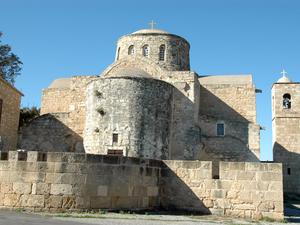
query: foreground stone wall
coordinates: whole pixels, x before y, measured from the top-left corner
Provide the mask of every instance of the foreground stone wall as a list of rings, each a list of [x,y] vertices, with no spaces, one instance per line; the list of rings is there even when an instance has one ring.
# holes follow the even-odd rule
[[[34,210],[55,211],[98,209],[113,209],[117,210],[126,209],[131,210],[161,208],[169,210],[185,210],[207,214],[224,215],[256,219],[267,217],[278,219],[283,219],[283,204],[282,169],[281,164],[255,163],[244,163],[224,162],[220,163],[220,170],[219,179],[212,179],[212,163],[204,161],[163,161],[111,156],[96,155],[73,153],[54,153],[30,152],[26,153],[18,152],[0,153],[0,207],[7,208],[26,208]]]
[[[158,182],[160,171],[160,162],[153,160],[144,160],[133,158],[124,158],[95,155],[67,153],[50,153],[28,152],[28,154],[15,152],[9,152],[9,155],[1,153],[0,170],[0,207],[11,208],[28,208],[34,210],[44,210],[57,211],[89,209],[150,209],[159,206],[158,189]]]
[[[1,136],[0,145],[0,150],[8,151],[9,150],[16,150],[18,135],[17,137],[19,121],[20,107],[20,103],[22,94],[16,89],[1,78],[0,79],[0,102],[2,102],[2,108],[0,105],[0,138]]]
[[[166,167],[162,170],[161,187],[161,205],[168,209],[173,209],[186,210],[212,214],[233,216],[256,219],[267,217],[278,219],[283,219],[283,198],[282,175],[282,168],[281,164],[273,164],[249,162],[220,162],[220,168],[219,179],[212,179],[212,163],[201,161],[164,161]]]

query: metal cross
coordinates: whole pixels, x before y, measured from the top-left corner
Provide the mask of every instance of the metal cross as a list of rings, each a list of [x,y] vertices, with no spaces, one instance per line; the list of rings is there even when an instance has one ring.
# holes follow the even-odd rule
[[[284,76],[288,75],[287,74],[287,73],[283,68],[283,71],[280,73]]]
[[[153,28],[154,30],[154,25],[156,25],[156,23],[152,20],[149,24],[152,30]]]

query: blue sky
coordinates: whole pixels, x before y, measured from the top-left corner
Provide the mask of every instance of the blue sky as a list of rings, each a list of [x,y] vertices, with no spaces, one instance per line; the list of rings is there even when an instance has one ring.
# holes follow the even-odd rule
[[[114,60],[116,40],[121,36],[143,28],[147,28],[149,21],[153,20],[157,23],[156,27],[184,37],[191,43],[191,68],[199,74],[252,74],[257,88],[262,89],[263,93],[257,95],[258,122],[267,129],[261,132],[261,155],[263,160],[272,159],[271,148],[271,101],[270,92],[272,84],[280,77],[280,73],[283,67],[287,70],[292,81],[300,81],[300,0],[186,0],[182,1],[156,0],[149,1],[135,0],[106,1],[94,0],[25,0],[0,0],[1,9],[0,18],[0,30],[4,33],[3,42],[10,44],[14,52],[20,57],[24,64],[22,74],[17,80],[16,85],[25,95],[22,101],[22,106],[40,106],[41,90],[46,87],[56,78],[77,75],[92,75],[99,74]]]

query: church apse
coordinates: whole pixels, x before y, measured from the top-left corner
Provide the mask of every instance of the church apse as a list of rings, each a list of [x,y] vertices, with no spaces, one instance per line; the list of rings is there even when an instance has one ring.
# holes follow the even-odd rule
[[[173,88],[170,84],[162,81],[141,77],[141,71],[131,71],[131,76],[124,70],[124,76],[111,77],[107,78],[100,78],[89,84],[87,89],[86,114],[86,122],[84,136],[84,145],[86,153],[99,154],[105,154],[118,153],[125,156],[160,159],[169,159],[169,150],[172,100]]]

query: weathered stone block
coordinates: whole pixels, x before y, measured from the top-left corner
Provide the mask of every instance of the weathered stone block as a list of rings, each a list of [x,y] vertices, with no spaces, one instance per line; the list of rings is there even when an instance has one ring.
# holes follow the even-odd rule
[[[27,154],[27,162],[37,162],[38,158],[38,156],[39,152],[35,151],[28,151]]]
[[[213,199],[220,198],[225,198],[226,196],[226,190],[212,190],[211,192],[211,196]]]
[[[63,197],[62,206],[63,209],[74,209],[76,206],[76,198],[73,196],[66,196],[68,197]]]
[[[255,180],[256,176],[256,173],[252,171],[239,171],[238,170],[236,179],[239,180]]]
[[[51,184],[51,187],[50,194],[57,195],[71,195],[72,193],[72,185],[68,184]]]
[[[13,183],[13,192],[17,194],[30,194],[31,192],[31,188],[32,184],[30,183]]]
[[[233,209],[242,210],[255,210],[255,206],[253,204],[249,204],[245,203],[246,204],[235,204],[233,207]]]
[[[22,207],[37,207],[44,208],[44,195],[23,195],[20,197],[20,201],[19,205]]]
[[[274,192],[276,191],[271,192],[273,191],[269,191],[265,193],[265,199],[266,201],[270,200],[277,201],[282,201],[283,199],[283,194],[280,192]]]
[[[115,208],[116,209],[134,209],[138,208],[139,202],[139,198],[137,197],[119,197],[113,196],[115,197],[111,197],[111,207]]]
[[[36,195],[43,194],[45,195],[50,194],[50,184],[44,183],[33,183],[32,186],[32,194],[38,194]]]
[[[159,190],[157,186],[150,186],[152,187],[147,187],[147,196],[158,196],[159,192]]]
[[[17,204],[19,200],[20,196],[20,194],[5,194],[4,197],[4,202],[3,200],[4,206],[12,207],[15,207]]]
[[[111,205],[111,197],[93,197],[90,199],[91,203],[91,208],[94,209],[105,209],[113,207]]]
[[[61,196],[56,196],[50,195],[49,198],[48,197],[45,201],[45,204],[47,208],[62,208],[62,201],[63,197]]]
[[[12,183],[5,183],[2,181],[4,183],[1,183],[1,193],[9,194],[12,193],[13,189],[12,188]]]
[[[97,196],[108,196],[108,186],[100,185],[97,187]]]
[[[4,194],[2,193],[0,193],[0,206],[3,206],[4,204]]]

